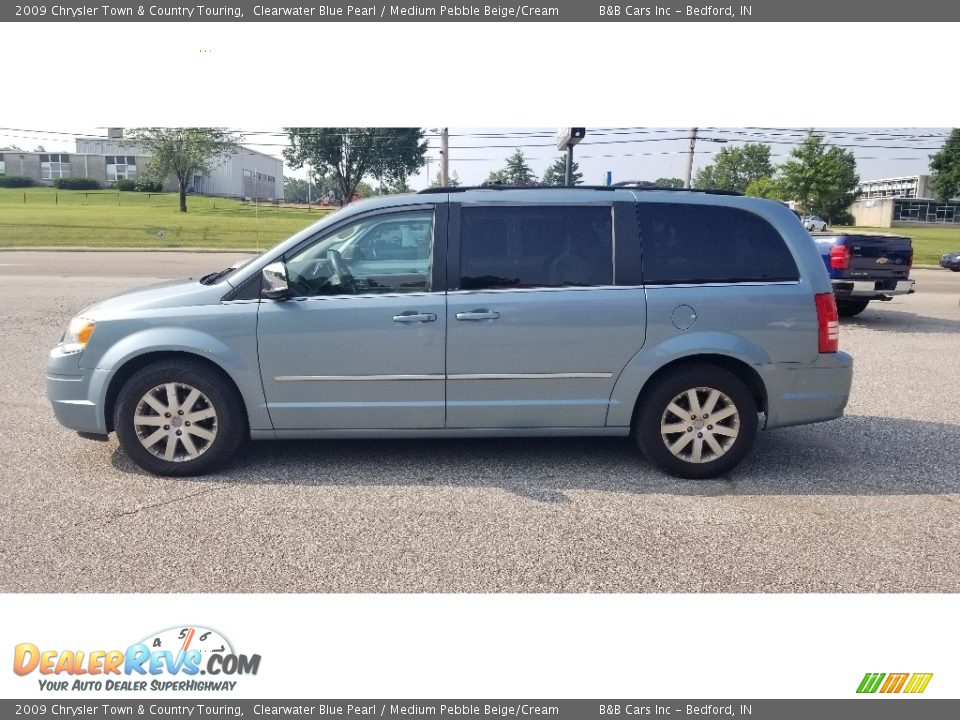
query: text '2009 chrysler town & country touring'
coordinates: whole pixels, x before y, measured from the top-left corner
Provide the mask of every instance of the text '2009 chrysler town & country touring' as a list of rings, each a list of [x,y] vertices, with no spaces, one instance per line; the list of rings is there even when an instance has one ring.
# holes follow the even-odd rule
[[[775,428],[840,418],[851,387],[852,359],[838,350],[838,317],[831,284],[812,238],[781,203],[714,192],[662,191],[617,186],[606,188],[448,188],[358,202],[343,208],[246,264],[193,280],[135,291],[96,304],[75,316],[48,361],[47,388],[58,421],[88,437],[103,439],[114,430],[124,451],[140,466],[157,474],[186,475],[207,472],[225,463],[243,439],[630,435],[652,463],[681,478],[709,478],[731,471],[746,455],[760,426]]]

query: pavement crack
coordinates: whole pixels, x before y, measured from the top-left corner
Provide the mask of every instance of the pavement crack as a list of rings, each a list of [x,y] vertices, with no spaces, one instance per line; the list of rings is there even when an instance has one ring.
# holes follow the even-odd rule
[[[77,528],[98,523],[108,524],[114,520],[135,515],[158,508],[176,504],[216,492],[232,488],[232,484],[224,483],[224,484],[207,488],[200,491],[145,505],[121,512],[116,512],[106,515],[73,523],[64,531],[59,533],[51,538],[43,538],[43,544],[48,544],[51,540],[58,541],[69,536],[71,532]],[[39,543],[28,542],[12,548],[0,548],[0,554],[17,553],[24,550],[28,550]]]

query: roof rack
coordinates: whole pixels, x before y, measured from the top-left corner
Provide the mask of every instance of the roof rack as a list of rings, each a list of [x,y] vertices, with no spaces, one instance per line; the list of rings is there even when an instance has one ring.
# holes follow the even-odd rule
[[[648,191],[681,192],[731,196],[740,196],[744,194],[736,191],[716,189],[672,188],[655,186],[647,181],[624,181],[609,186],[605,185],[550,186],[515,186],[497,183],[484,184],[477,186],[434,187],[421,190],[416,194],[457,193],[475,190],[578,190],[611,191],[622,189]]]

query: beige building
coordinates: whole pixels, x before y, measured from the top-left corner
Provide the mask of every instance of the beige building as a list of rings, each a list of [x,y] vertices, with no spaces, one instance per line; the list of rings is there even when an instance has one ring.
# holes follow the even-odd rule
[[[925,198],[932,199],[936,196],[932,188],[929,175],[917,175],[878,179],[862,182],[857,187],[860,199],[897,198]]]
[[[916,199],[906,198],[874,198],[857,200],[851,207],[850,211],[854,217],[855,226],[891,228],[900,225],[925,225],[929,224],[960,225],[960,202],[954,201],[939,204],[935,199],[920,198]]]

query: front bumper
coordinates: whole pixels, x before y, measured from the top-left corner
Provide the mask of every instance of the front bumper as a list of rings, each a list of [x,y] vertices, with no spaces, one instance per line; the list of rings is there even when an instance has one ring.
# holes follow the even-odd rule
[[[915,281],[911,279],[892,282],[888,281],[833,281],[833,288],[836,295],[845,298],[849,297],[866,299],[890,297],[915,293]]]
[[[780,363],[766,380],[767,394],[767,418],[765,429],[821,422],[841,417],[848,401],[852,382],[853,360],[851,356],[842,352],[819,355],[817,360],[811,363]]]
[[[57,420],[66,427],[80,432],[97,435],[105,435],[107,431],[102,404],[103,391],[107,378],[105,370],[79,368],[80,354],[63,354],[58,347],[51,352],[48,358],[46,381],[47,396],[50,401]]]

